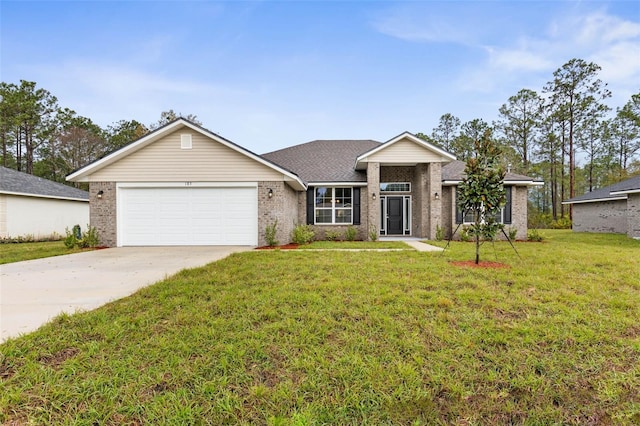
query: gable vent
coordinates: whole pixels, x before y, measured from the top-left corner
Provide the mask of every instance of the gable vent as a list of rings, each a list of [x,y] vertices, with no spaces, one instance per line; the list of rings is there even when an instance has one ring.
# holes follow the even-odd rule
[[[192,149],[192,135],[190,134],[181,134],[181,149]]]

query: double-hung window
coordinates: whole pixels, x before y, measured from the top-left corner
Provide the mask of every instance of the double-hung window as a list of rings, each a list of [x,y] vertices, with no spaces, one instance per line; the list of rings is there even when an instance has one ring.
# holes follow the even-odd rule
[[[512,223],[511,215],[512,211],[512,187],[508,186],[505,186],[506,199],[506,203],[504,207],[499,211],[495,213],[494,219],[497,223],[510,224]],[[456,196],[456,223],[474,223],[474,211],[469,211],[465,212],[464,217],[462,211],[458,207],[458,201]],[[480,214],[484,215],[483,210]]]
[[[351,187],[315,187],[314,223],[319,224],[353,224],[353,192]]]

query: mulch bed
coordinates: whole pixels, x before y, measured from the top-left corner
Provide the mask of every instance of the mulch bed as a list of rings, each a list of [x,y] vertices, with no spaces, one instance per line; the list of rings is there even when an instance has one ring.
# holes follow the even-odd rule
[[[464,267],[477,268],[490,269],[505,268],[509,268],[511,266],[503,263],[486,261],[481,261],[477,264],[472,259],[468,261],[451,261],[450,263],[456,266]]]
[[[265,246],[257,247],[256,250],[272,250],[277,249],[288,250],[297,249],[299,246],[299,244],[291,243],[290,244],[275,246]]]

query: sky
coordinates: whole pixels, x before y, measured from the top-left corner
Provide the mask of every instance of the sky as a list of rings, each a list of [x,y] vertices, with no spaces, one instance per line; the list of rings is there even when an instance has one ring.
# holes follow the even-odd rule
[[[0,1],[0,78],[5,82],[33,81],[56,96],[60,105],[71,109],[104,127],[121,120],[135,120],[148,125],[159,120],[161,112],[171,109],[184,115],[193,114],[208,129],[258,154],[317,139],[372,139],[384,142],[405,131],[431,133],[442,114],[451,113],[464,122],[479,118],[489,123],[498,118],[498,109],[522,88],[540,92],[553,77],[553,72],[574,57],[601,65],[600,78],[614,94],[606,103],[615,110],[640,91],[640,1],[267,1]]]

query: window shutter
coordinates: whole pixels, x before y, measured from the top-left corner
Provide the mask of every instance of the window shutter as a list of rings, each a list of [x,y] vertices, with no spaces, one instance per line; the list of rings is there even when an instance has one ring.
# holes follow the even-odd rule
[[[356,225],[360,225],[361,223],[360,218],[361,214],[360,201],[360,192],[361,192],[360,188],[353,188],[352,190],[353,210],[352,215],[353,213],[353,224]]]
[[[507,224],[511,224],[512,222],[512,186],[507,186],[509,187],[505,187],[506,197],[506,203],[504,207],[504,223]]]
[[[462,224],[463,222],[463,212],[459,209],[458,204],[458,192],[457,187],[454,188],[455,194],[455,210],[456,220],[456,224]]]
[[[310,225],[314,225],[314,216],[315,194],[315,187],[308,187],[307,192],[306,214],[307,218],[306,223]]]

